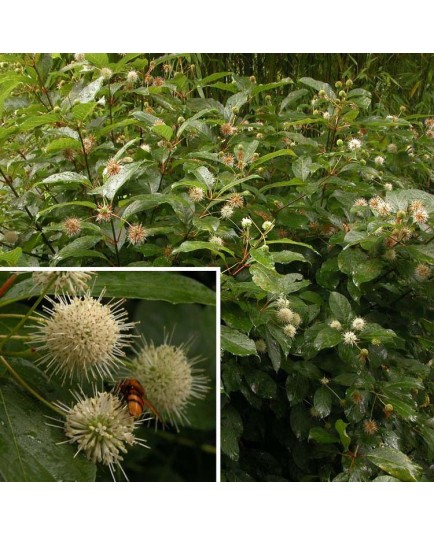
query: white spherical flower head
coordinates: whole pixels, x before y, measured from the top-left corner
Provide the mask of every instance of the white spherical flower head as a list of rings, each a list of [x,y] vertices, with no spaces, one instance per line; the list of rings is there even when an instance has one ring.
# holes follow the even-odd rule
[[[113,75],[113,71],[109,68],[105,67],[103,67],[100,72],[101,76],[105,79],[109,80],[112,76]]]
[[[356,331],[360,331],[364,329],[366,325],[366,321],[362,318],[360,317],[358,317],[354,319],[352,323],[352,328]]]
[[[286,336],[290,338],[294,338],[296,334],[297,331],[296,327],[291,324],[288,324],[283,327],[283,331]]]
[[[127,81],[132,84],[133,84],[137,81],[139,77],[137,72],[133,70],[132,70],[127,73]]]
[[[296,327],[300,326],[301,322],[302,324],[302,319],[300,315],[299,314],[294,312],[293,315],[291,322],[293,326],[294,325]]]
[[[48,286],[49,282],[53,279],[53,286],[56,294],[62,291],[67,291],[70,295],[74,295],[78,293],[84,293],[88,288],[88,281],[94,276],[95,272],[71,271],[45,271],[41,272],[32,272],[32,278],[35,284],[42,290]]]
[[[385,160],[384,157],[380,156],[376,156],[374,160],[376,165],[381,166],[383,165]]]
[[[343,339],[345,344],[353,346],[358,342],[358,339],[355,333],[351,331],[348,331],[343,334]]]
[[[223,244],[223,240],[221,237],[214,235],[213,235],[209,238],[209,242],[219,247],[221,247],[225,244]]]
[[[245,229],[249,228],[251,227],[253,222],[252,221],[250,218],[246,217],[241,220],[241,226]]]
[[[49,317],[43,316],[42,321],[36,326],[36,332],[32,338],[32,344],[39,345],[38,351],[43,355],[36,362],[45,366],[48,372],[61,375],[64,382],[67,377],[71,380],[75,375],[78,379],[112,378],[112,370],[117,368],[121,363],[120,358],[125,356],[123,348],[131,343],[133,335],[128,333],[136,324],[125,322],[128,313],[121,307],[123,300],[101,304],[102,293],[98,299],[87,294],[83,297],[59,296],[56,301],[47,297],[53,308],[43,307]]]
[[[330,327],[339,331],[342,330],[342,324],[337,320],[332,320],[329,324]]]
[[[280,309],[276,312],[276,317],[279,322],[283,324],[290,324],[294,316],[294,312],[289,308],[285,307]]]
[[[82,451],[92,463],[101,463],[108,466],[114,481],[115,477],[114,470],[116,466],[120,468],[126,480],[128,479],[120,463],[123,459],[121,455],[127,453],[127,446],[139,445],[146,446],[145,441],[134,436],[134,428],[142,422],[131,417],[125,403],[112,393],[103,392],[96,393],[90,399],[83,395],[73,394],[78,402],[71,408],[62,403],[57,403],[56,406],[66,413],[66,417],[63,429],[69,443],[78,445],[77,453]]]
[[[262,229],[266,232],[270,231],[273,227],[274,226],[273,222],[266,220],[268,221],[264,221],[262,225]]]
[[[360,140],[356,138],[353,138],[348,141],[348,148],[355,151],[359,149],[360,149],[362,144]]]
[[[137,356],[132,363],[133,374],[141,383],[144,387],[147,399],[153,404],[163,419],[168,421],[177,428],[179,424],[188,424],[186,413],[189,405],[193,404],[193,400],[203,398],[208,390],[208,379],[202,374],[202,370],[194,367],[201,360],[197,358],[189,359],[186,354],[186,346],[176,346],[165,343],[159,346],[144,341],[142,346],[137,352]]]
[[[233,215],[234,211],[234,210],[231,205],[227,204],[225,204],[221,209],[220,213],[222,218],[224,219],[229,218]]]

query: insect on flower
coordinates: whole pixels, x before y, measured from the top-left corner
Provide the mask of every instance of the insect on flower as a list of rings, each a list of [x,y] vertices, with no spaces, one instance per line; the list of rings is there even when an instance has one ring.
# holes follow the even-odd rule
[[[156,409],[146,397],[145,391],[141,383],[136,379],[129,378],[131,379],[125,379],[119,382],[115,387],[114,391],[122,396],[123,400],[127,403],[129,412],[131,416],[137,419],[143,414],[145,405],[162,423],[161,417]]]

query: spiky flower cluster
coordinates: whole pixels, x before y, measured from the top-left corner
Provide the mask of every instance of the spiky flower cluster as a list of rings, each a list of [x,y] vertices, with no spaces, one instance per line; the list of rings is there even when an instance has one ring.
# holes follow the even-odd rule
[[[110,158],[107,162],[104,170],[104,174],[110,176],[117,175],[122,169],[122,167],[116,159],[112,158]]]
[[[128,479],[120,463],[123,459],[122,454],[127,453],[127,447],[135,445],[146,446],[145,440],[136,438],[134,434],[135,428],[140,422],[131,417],[125,404],[114,394],[106,392],[96,392],[93,397],[88,397],[74,393],[77,403],[71,407],[59,402],[55,405],[66,414],[63,429],[69,443],[77,445],[77,452],[83,452],[92,463],[101,463],[108,466],[113,479],[115,480],[115,468],[119,467],[127,481]]]
[[[210,236],[209,241],[210,243],[221,247],[222,246],[224,245],[223,240],[221,237],[215,235],[211,235],[213,236]]]
[[[132,70],[127,73],[127,81],[129,84],[133,84],[136,83],[139,77],[137,72],[133,70]]]
[[[94,272],[74,271],[33,271],[32,276],[33,282],[42,290],[46,288],[51,281],[56,294],[67,291],[71,296],[80,293],[84,293],[88,288],[88,282],[95,274]]]
[[[362,144],[360,140],[356,138],[353,138],[348,141],[348,148],[353,151],[360,149]]]
[[[223,136],[226,137],[233,135],[236,131],[237,130],[236,127],[235,127],[229,123],[225,123],[220,126],[220,131]]]
[[[105,202],[105,201],[102,203],[98,203],[97,206],[97,214],[95,218],[97,222],[110,222],[114,214],[113,208],[111,204]]]
[[[385,217],[389,215],[390,215],[392,209],[391,208],[390,204],[385,201],[380,197],[379,196],[375,196],[369,200],[369,204],[370,208],[381,216]]]
[[[361,331],[365,328],[366,324],[366,322],[363,318],[359,317],[356,317],[352,322],[352,328],[356,331]]]
[[[428,212],[425,208],[423,201],[419,200],[420,199],[415,199],[409,204],[408,209],[412,216],[414,222],[420,225],[428,222],[429,216]]]
[[[189,190],[188,194],[191,200],[195,202],[199,202],[203,200],[205,196],[205,192],[203,188],[199,187],[193,187]]]
[[[233,215],[234,211],[234,209],[229,204],[225,204],[221,209],[220,213],[222,218],[224,219],[228,219],[229,218]]]
[[[247,229],[251,227],[253,223],[253,222],[250,218],[246,217],[241,220],[241,224],[242,228]]]
[[[41,320],[36,327],[31,339],[32,344],[36,346],[41,356],[37,361],[49,372],[60,375],[64,381],[75,377],[88,379],[107,378],[112,378],[112,371],[120,365],[120,358],[125,356],[123,348],[131,344],[132,335],[128,332],[134,327],[134,323],[126,323],[127,313],[122,307],[123,300],[102,304],[102,295],[97,299],[92,297],[89,292],[82,297],[66,295],[58,296],[56,300],[46,297],[52,307],[43,306],[48,316],[41,315]]]
[[[209,389],[207,377],[202,374],[202,370],[194,367],[200,362],[200,358],[188,358],[186,345],[176,346],[165,343],[159,346],[143,341],[142,346],[137,350],[137,354],[131,365],[134,375],[146,387],[146,394],[164,420],[169,420],[176,428],[180,424],[189,422],[186,416],[187,410],[194,400],[203,398]]]
[[[431,267],[426,264],[422,263],[419,263],[416,267],[414,271],[414,276],[416,280],[420,281],[424,281],[428,279],[431,275],[432,271]]]
[[[136,224],[129,225],[128,232],[128,240],[130,244],[135,245],[140,245],[144,243],[149,235],[149,231],[140,223]]]
[[[284,296],[280,296],[275,302],[277,306],[276,317],[277,321],[282,325],[283,323],[282,330],[285,335],[290,338],[294,338],[297,332],[297,329],[302,322],[301,316],[290,308],[290,302]]]
[[[343,333],[343,340],[344,344],[352,346],[354,346],[358,341],[357,335],[352,331],[347,331]]]
[[[73,217],[68,217],[70,218],[66,218],[63,222],[63,227],[65,231],[65,232],[69,237],[73,237],[78,235],[81,231],[82,227],[82,222],[79,218]]]

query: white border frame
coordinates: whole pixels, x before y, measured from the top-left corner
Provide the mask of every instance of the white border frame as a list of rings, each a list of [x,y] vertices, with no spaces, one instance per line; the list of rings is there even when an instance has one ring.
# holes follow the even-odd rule
[[[215,328],[216,342],[215,352],[216,366],[216,379],[215,383],[216,401],[216,482],[220,482],[221,464],[221,447],[220,422],[221,418],[220,399],[220,388],[221,384],[220,373],[220,336],[221,314],[220,290],[221,280],[221,271],[219,267],[154,267],[115,267],[63,267],[24,267],[20,268],[8,267],[0,267],[0,272],[17,273],[31,273],[39,271],[46,272],[62,271],[101,272],[174,272],[178,273],[187,272],[214,272],[216,280],[216,324]],[[169,481],[164,484],[170,484]]]

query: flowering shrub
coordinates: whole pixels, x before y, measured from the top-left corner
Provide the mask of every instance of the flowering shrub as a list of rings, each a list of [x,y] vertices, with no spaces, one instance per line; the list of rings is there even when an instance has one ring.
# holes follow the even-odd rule
[[[0,257],[3,264],[213,266],[222,268],[222,478],[229,480],[431,480],[434,451],[431,356],[433,333],[432,302],[433,228],[433,118],[407,110],[401,99],[382,100],[373,106],[363,73],[353,81],[347,77],[330,84],[305,77],[261,84],[255,77],[219,72],[204,76],[181,55],[164,56],[149,63],[141,54],[82,54],[3,57],[3,128],[0,133],[3,252]]]
[[[196,272],[193,278],[175,273],[153,272],[46,272],[1,273],[0,308],[0,402],[0,476],[5,481],[102,480],[110,479],[155,480],[215,480],[215,393],[210,380],[215,377],[215,272]]]

